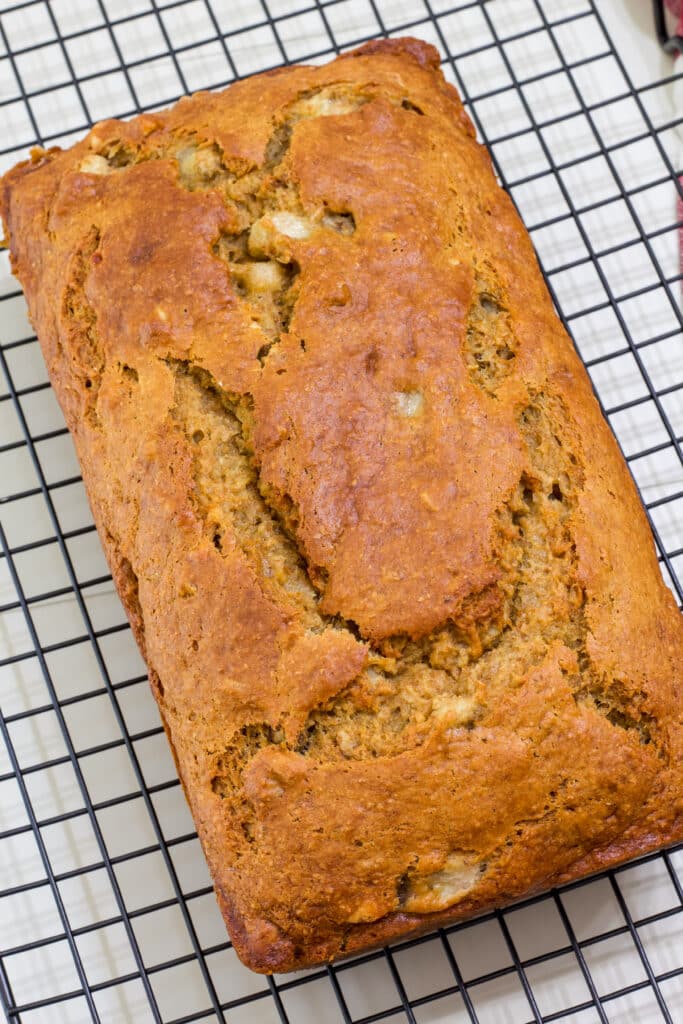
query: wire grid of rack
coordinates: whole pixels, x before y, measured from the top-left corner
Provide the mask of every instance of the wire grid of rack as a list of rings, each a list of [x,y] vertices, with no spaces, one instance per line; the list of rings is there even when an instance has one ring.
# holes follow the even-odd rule
[[[225,933],[144,672],[100,551],[72,449],[5,253],[0,258],[0,545],[0,1003],[11,1022],[272,1022],[448,1021],[493,1024],[683,1021],[683,849],[673,850],[483,918],[325,969],[272,978],[255,976],[239,965]],[[673,73],[643,81],[613,45],[603,17],[609,1],[579,0],[178,0],[33,0],[0,4],[0,170],[12,165],[33,144],[68,144],[98,118],[164,106],[185,91],[222,86],[237,77],[288,61],[320,61],[369,37],[412,33],[435,43],[533,237],[552,293],[580,351],[647,505],[666,581],[683,603],[683,318],[675,195],[682,169],[675,134],[682,120],[667,103]]]

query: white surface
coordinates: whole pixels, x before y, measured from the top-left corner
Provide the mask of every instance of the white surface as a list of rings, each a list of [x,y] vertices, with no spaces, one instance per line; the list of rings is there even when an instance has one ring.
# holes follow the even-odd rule
[[[77,949],[90,986],[135,974],[134,945],[145,964],[162,1019],[212,1019],[210,999],[175,892],[182,892],[214,985],[221,1003],[264,995],[227,1011],[228,1022],[262,1024],[279,1019],[265,980],[243,969],[227,944],[200,851],[131,636],[110,582],[95,582],[107,572],[79,481],[50,490],[61,529],[73,533],[67,547],[125,727],[151,795],[145,803],[61,552],[41,493],[0,505],[0,516],[12,550],[46,538],[46,545],[16,554],[13,560],[26,597],[62,588],[65,593],[30,606],[72,748],[80,755],[81,789],[54,709],[12,721],[8,729],[35,815],[42,822],[68,810],[68,820],[41,826],[40,833],[71,927],[78,930]],[[541,8],[552,21],[577,16],[549,34],[533,0],[494,0],[484,9],[456,0],[431,2],[467,90],[481,97],[474,105],[527,224],[532,231],[544,267],[607,409],[638,397],[643,403],[610,416],[627,456],[661,444],[661,450],[630,463],[647,502],[683,491],[683,472],[632,352],[605,358],[628,348],[617,310],[636,343],[665,333],[666,338],[638,352],[658,389],[683,382],[683,339],[672,301],[681,293],[675,281],[668,296],[660,278],[679,274],[672,182],[644,187],[667,176],[660,151],[646,135],[648,126],[614,58],[584,62],[609,48],[587,0],[545,0]],[[520,1024],[534,1018],[503,931],[504,924],[542,1015],[556,1013],[568,1024],[593,1024],[596,1009],[561,1013],[591,1000],[586,980],[571,946],[570,925],[611,1024],[654,1024],[664,1019],[646,979],[646,967],[625,925],[624,909],[633,916],[652,971],[675,973],[661,984],[673,1022],[683,1022],[683,911],[671,875],[683,871],[683,854],[638,865],[505,914],[393,952],[394,963],[420,1024],[469,1021],[449,960],[453,954],[466,984],[499,970],[505,973],[467,988],[481,1024]],[[92,117],[132,113],[135,105],[163,105],[182,91],[226,83],[232,72],[203,3],[160,5],[163,28],[180,52],[176,68],[148,0],[106,1],[105,8],[114,21],[136,11],[148,12],[107,32],[96,0],[54,0],[52,11],[63,34],[89,29],[66,43],[69,58],[82,81],[82,95]],[[5,14],[1,22],[13,49],[48,43],[16,60],[26,90],[46,90],[29,101],[40,130],[65,144],[83,131],[85,116],[44,3]],[[0,897],[0,952],[64,932],[31,830],[0,840],[0,891],[35,882],[30,891]],[[0,705],[6,718],[49,704],[49,691],[20,607],[0,612]],[[639,89],[671,73],[672,64],[650,38],[649,4],[642,0],[598,0],[598,10],[617,41],[628,75]],[[213,10],[230,50],[239,74],[278,64],[282,58],[271,29],[263,23],[263,7],[254,0],[215,0]],[[72,955],[63,939],[3,959],[18,1004],[80,989]],[[388,959],[382,954],[358,966],[344,966],[336,973],[351,1019],[396,1009],[382,1020],[406,1020]],[[277,979],[291,1024],[343,1020],[329,979],[324,973],[299,986]],[[0,147],[18,147],[0,160],[3,169],[23,156],[34,135],[8,61],[0,56],[0,97],[17,101],[0,108]],[[98,989],[94,999],[103,1022],[141,1022],[152,1019],[142,981],[136,978]],[[327,59],[331,41],[319,10],[277,23],[288,56]],[[371,4],[365,0],[342,0],[325,8],[328,23],[342,46],[381,30]],[[0,260],[0,309],[0,339],[6,345],[32,336],[5,253]],[[409,22],[411,32],[442,45],[422,0],[378,0],[375,7],[390,32]],[[0,497],[40,486],[26,445],[0,452]],[[36,441],[35,449],[48,484],[79,474],[67,435]],[[0,833],[27,824],[26,811],[0,737]],[[58,430],[64,422],[49,389],[24,392],[20,404],[33,436]],[[33,341],[7,350],[6,359],[16,389],[31,389],[47,380],[37,345]],[[667,550],[683,548],[683,499],[651,510]],[[90,1021],[83,996],[21,1015],[33,1024]],[[638,97],[657,127],[672,121],[671,89],[645,89]],[[0,400],[0,447],[24,436],[11,402]],[[677,435],[683,434],[683,389],[661,399]],[[0,562],[0,606],[17,601],[4,558]],[[587,244],[602,255],[598,263],[617,301],[615,310],[588,254]],[[660,138],[679,171],[682,163],[672,129]],[[284,15],[307,5],[270,0],[271,13]],[[523,85],[533,123],[511,84],[510,69]],[[486,18],[502,36],[520,36],[504,45],[508,69]],[[669,227],[651,241],[657,263],[652,263],[641,234]],[[114,41],[132,67],[128,78],[119,70]],[[132,914],[132,939],[121,922],[121,904]],[[101,841],[110,859],[116,889],[102,862]],[[555,42],[574,70],[561,71]],[[625,986],[642,986],[616,1000],[608,997]],[[94,803],[99,837],[84,809]],[[159,848],[160,835],[169,843],[170,865]],[[155,969],[176,956],[184,959],[174,967]],[[667,910],[671,915],[649,924],[646,919]],[[596,106],[587,118],[580,101]],[[630,190],[631,211],[619,191]],[[610,146],[610,167],[599,144]]]

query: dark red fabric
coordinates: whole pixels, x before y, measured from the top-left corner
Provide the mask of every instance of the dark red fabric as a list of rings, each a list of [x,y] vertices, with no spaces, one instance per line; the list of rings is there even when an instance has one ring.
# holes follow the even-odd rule
[[[679,21],[677,29],[677,34],[683,34],[683,0],[666,0],[666,5],[673,14],[678,17]]]

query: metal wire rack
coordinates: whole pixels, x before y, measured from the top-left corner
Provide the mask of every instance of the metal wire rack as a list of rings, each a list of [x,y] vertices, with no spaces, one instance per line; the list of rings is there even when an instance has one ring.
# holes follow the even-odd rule
[[[66,429],[51,392],[22,298],[3,253],[0,265],[0,708],[0,1004],[11,1022],[218,1022],[475,1022],[493,1024],[683,1021],[683,848],[670,851],[483,918],[325,969],[269,979],[242,969],[228,942],[140,661],[100,551]],[[618,51],[607,28],[608,0],[29,0],[0,6],[0,171],[22,157],[31,144],[68,144],[96,119],[164,106],[183,92],[226,85],[236,77],[289,61],[317,62],[375,35],[415,34],[435,43],[534,239],[552,293],[577,345],[648,508],[665,579],[683,604],[683,323],[676,190],[681,197],[681,113],[668,105],[673,65],[653,80]]]

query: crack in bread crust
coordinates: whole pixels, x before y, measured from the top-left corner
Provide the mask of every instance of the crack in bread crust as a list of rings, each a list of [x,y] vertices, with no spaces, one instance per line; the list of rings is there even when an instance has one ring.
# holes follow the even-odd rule
[[[472,380],[489,395],[495,395],[499,387],[512,370],[512,363],[516,356],[517,343],[507,307],[509,302],[495,268],[489,262],[480,264],[475,260],[475,282],[474,299],[468,314],[464,348],[466,360]]]
[[[207,371],[188,363],[167,360],[175,375],[175,402],[171,415],[182,431],[193,454],[194,474],[194,500],[212,543],[220,552],[228,537],[235,541],[263,578],[263,586],[277,598],[283,594],[295,602],[306,628],[313,632],[321,632],[326,623],[317,610],[317,595],[308,575],[305,561],[276,512],[268,505],[259,488],[259,476],[247,438],[248,424],[251,412],[248,396],[230,396],[220,389]]]
[[[307,238],[317,227],[322,227],[348,237],[356,231],[353,215],[347,211],[334,211],[323,205],[312,216],[304,209],[297,186],[287,171],[286,162],[295,125],[310,118],[351,113],[363,105],[366,100],[334,86],[306,92],[280,114],[266,147],[264,164],[258,170],[227,184],[226,193],[229,201],[237,205],[241,229],[235,233],[222,233],[213,250],[227,263],[238,295],[251,305],[254,320],[261,328],[268,339],[259,350],[258,359],[263,365],[270,351],[288,331],[298,295],[299,266],[291,253],[291,241]],[[194,160],[201,163],[204,150],[198,150]],[[184,177],[186,184],[191,188],[192,178]]]
[[[607,691],[592,671],[586,648],[585,595],[576,578],[576,553],[569,523],[582,476],[564,449],[560,434],[564,409],[537,395],[519,413],[520,430],[527,446],[528,466],[513,494],[499,511],[499,560],[503,572],[499,584],[470,597],[458,617],[417,641],[398,635],[371,647],[368,667],[350,686],[310,714],[293,749],[319,761],[353,760],[390,756],[424,742],[435,726],[447,720],[473,729],[502,690],[519,684],[546,656],[551,645],[562,644],[575,664],[566,670],[580,702],[589,703],[616,727],[635,729],[646,744],[652,739],[646,713],[630,708],[615,687]],[[172,413],[193,451],[195,471],[195,499],[213,543],[219,550],[228,531],[260,573],[265,588],[294,600],[307,630],[319,634],[329,625],[357,635],[356,625],[320,612],[313,579],[293,532],[264,495],[248,438],[250,407],[245,396],[227,396],[203,369],[176,362],[176,402]],[[283,733],[269,730],[270,742],[289,748]],[[534,645],[526,640],[531,634],[539,638]],[[243,742],[237,739],[241,759]]]
[[[93,224],[73,255],[64,291],[62,315],[70,325],[69,336],[65,343],[60,341],[59,346],[61,354],[66,350],[76,379],[81,385],[84,395],[84,416],[97,427],[97,399],[105,364],[105,358],[97,337],[97,316],[86,295],[86,283],[92,267],[92,263],[100,243],[100,230]]]

